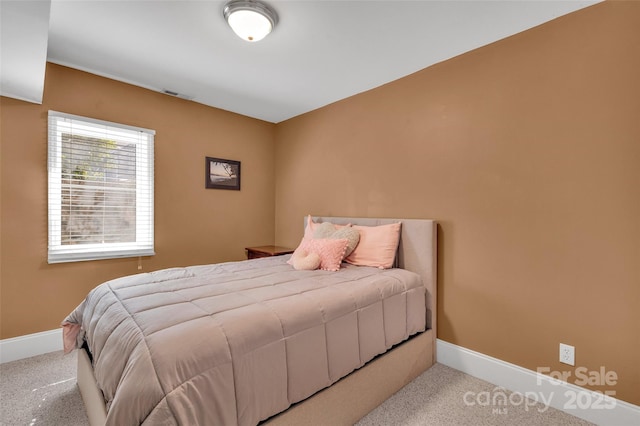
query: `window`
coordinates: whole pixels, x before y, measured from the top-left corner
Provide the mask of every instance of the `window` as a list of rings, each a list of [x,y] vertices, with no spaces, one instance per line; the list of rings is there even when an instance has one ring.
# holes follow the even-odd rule
[[[153,156],[155,131],[123,125],[53,111],[49,111],[48,144],[48,229],[48,263],[54,263],[124,257],[148,256],[154,254],[154,167]]]

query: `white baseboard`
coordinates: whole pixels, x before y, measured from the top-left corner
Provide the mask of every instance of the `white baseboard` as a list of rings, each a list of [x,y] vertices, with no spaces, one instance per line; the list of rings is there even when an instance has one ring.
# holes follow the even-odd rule
[[[618,426],[633,425],[640,425],[640,407],[578,386],[552,378],[545,374],[541,374],[507,362],[437,339],[437,362],[458,370],[496,385],[502,388],[530,397],[562,411],[599,425],[614,425]]]
[[[13,338],[5,339],[0,340],[0,363],[4,363],[60,350],[63,350],[62,332],[62,328],[53,330],[26,335]]]

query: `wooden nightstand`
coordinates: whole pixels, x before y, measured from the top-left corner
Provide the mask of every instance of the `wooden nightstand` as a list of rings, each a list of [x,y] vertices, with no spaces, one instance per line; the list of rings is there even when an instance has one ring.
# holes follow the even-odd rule
[[[248,247],[244,248],[247,252],[247,258],[252,259],[289,254],[294,252],[294,249],[279,246],[269,245],[264,246]]]

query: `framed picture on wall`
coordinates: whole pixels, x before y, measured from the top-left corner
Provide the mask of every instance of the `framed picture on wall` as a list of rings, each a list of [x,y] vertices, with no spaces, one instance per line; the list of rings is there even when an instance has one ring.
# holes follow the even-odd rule
[[[239,161],[223,159],[211,157],[205,157],[205,187],[209,189],[217,189],[240,190],[241,172],[241,162]]]

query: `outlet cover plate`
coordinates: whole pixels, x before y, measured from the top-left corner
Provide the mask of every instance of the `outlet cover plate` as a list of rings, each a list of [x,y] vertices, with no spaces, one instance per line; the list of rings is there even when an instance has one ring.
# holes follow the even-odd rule
[[[559,361],[568,365],[575,366],[575,350],[574,346],[569,345],[560,343],[559,356]]]

